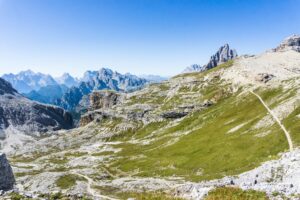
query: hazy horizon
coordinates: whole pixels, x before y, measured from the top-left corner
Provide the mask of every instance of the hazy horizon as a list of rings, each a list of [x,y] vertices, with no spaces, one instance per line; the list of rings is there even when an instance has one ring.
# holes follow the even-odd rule
[[[76,77],[80,77],[86,70],[97,70],[105,66],[121,73],[129,73],[137,75],[148,74],[167,76],[172,76],[179,73],[186,67],[192,64],[206,64],[212,54],[216,52],[220,46],[229,43],[231,47],[237,50],[238,54],[257,54],[275,47],[286,37],[290,35],[300,33],[300,27],[294,22],[300,20],[298,9],[300,5],[300,1],[289,0],[285,1],[275,0],[271,2],[267,0],[255,1],[223,0],[207,1],[209,0],[199,1],[193,0],[189,1],[171,0],[158,1],[154,0],[122,0],[84,1],[80,0],[70,1],[46,0],[42,1],[34,0],[21,1],[15,0],[0,0],[0,75],[7,73],[17,73],[28,69],[57,77],[66,72]]]

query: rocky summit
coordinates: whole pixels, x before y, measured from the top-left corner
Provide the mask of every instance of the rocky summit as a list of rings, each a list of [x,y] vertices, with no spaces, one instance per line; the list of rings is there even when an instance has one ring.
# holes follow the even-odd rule
[[[11,167],[7,159],[5,154],[1,153],[0,154],[0,190],[6,191],[8,190],[12,190],[14,186],[15,182],[15,180],[13,172]]]
[[[225,46],[220,47],[218,51],[213,55],[211,57],[209,61],[206,65],[202,66],[197,64],[194,64],[190,66],[185,68],[185,69],[182,73],[201,72],[211,69],[217,66],[233,59],[237,57],[238,56],[236,51],[235,49],[231,49],[228,44],[223,45]]]
[[[218,51],[212,56],[211,57],[208,63],[204,66],[204,70],[207,70],[215,67],[219,65],[235,58],[238,56],[236,50],[230,48],[228,44],[223,45],[225,46],[220,47]]]

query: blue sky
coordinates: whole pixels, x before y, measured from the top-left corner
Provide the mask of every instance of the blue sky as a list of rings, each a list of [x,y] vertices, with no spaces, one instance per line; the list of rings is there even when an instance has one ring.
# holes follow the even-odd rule
[[[11,72],[15,73],[21,70],[30,69],[57,76],[67,71],[74,76],[81,76],[85,70],[95,70],[106,66],[123,73],[173,75],[179,73],[187,66],[194,63],[205,64],[209,58],[221,45],[228,43],[241,54],[249,53],[253,54],[260,53],[275,46],[285,37],[295,33],[300,33],[300,0],[145,0],[0,0],[0,74]]]

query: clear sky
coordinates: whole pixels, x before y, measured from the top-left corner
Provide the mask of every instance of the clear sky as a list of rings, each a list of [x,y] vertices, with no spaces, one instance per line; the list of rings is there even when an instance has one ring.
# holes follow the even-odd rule
[[[173,75],[180,72],[187,66],[194,63],[205,64],[211,55],[224,43],[228,43],[241,54],[249,53],[253,55],[274,47],[285,37],[295,33],[300,33],[300,0],[0,0],[0,74],[11,72],[15,73],[22,70],[31,69],[56,76],[66,72],[76,76],[81,76],[85,70],[95,70],[106,66],[123,73]]]

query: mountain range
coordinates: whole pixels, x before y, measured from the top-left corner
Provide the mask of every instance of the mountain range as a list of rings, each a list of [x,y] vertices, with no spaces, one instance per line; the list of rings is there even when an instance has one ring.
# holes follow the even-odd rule
[[[60,126],[58,132],[55,125],[41,135],[36,134],[28,134],[24,137],[23,129],[17,129],[18,134],[9,134],[14,139],[5,138],[1,146],[8,157],[0,156],[0,169],[4,164],[7,172],[3,176],[10,180],[10,190],[15,185],[18,198],[49,199],[142,199],[192,200],[229,199],[287,199],[298,200],[300,193],[300,134],[300,36],[294,35],[287,38],[275,48],[254,56],[243,55],[239,56],[225,44],[199,72],[182,73],[160,83],[147,84],[147,80],[125,74],[123,75],[108,69],[87,72],[79,85],[71,87],[74,91],[67,96],[66,100],[83,99],[73,105],[79,104],[85,108],[86,112],[80,114],[80,126],[67,130]],[[38,103],[27,99],[16,91],[8,82],[0,79],[0,108],[5,108],[1,123],[6,132],[19,126],[14,121],[22,121],[21,126],[30,128],[31,123],[23,123],[24,119],[33,119],[34,127],[49,127],[44,122],[53,122],[55,115],[51,112],[55,108],[66,114],[63,109]],[[8,192],[5,197],[12,200],[15,194]],[[7,159],[10,161],[15,178],[12,175]],[[0,190],[5,180],[0,179]]]
[[[82,112],[79,110],[84,110],[81,105],[87,103],[83,102],[79,103],[85,95],[89,95],[93,90],[110,90],[127,92],[139,89],[150,83],[158,83],[168,79],[166,78],[155,75],[143,75],[139,77],[128,73],[126,74],[121,74],[104,67],[98,71],[86,71],[81,79],[72,77],[69,73],[65,73],[60,77],[54,78],[49,75],[47,75],[40,73],[35,73],[29,70],[21,72],[17,74],[5,74],[1,77],[12,84],[12,86],[29,99],[44,103],[56,105],[68,110],[75,112]],[[198,71],[205,71],[234,58],[238,56],[235,50],[229,48],[229,44],[225,44],[212,56],[208,64],[202,66],[195,64],[188,67],[182,73],[188,73]],[[87,97],[82,100],[88,99]]]
[[[151,82],[159,82],[166,79],[159,76],[144,76],[147,78],[142,78],[128,73],[126,74],[121,74],[107,68],[103,68],[98,71],[88,71],[84,73],[83,77],[79,79],[73,77],[67,73],[64,74],[60,77],[54,78],[49,75],[34,72],[29,70],[21,72],[17,74],[5,74],[1,77],[11,83],[14,88],[15,88],[26,97],[32,100],[48,104],[56,105],[71,111],[76,112],[76,107],[80,106],[79,104],[83,96],[87,95],[94,90],[111,90],[127,92],[139,89]]]
[[[126,74],[121,74],[117,72],[111,70],[107,68],[103,68],[98,71],[86,71],[79,85],[71,87],[70,89],[63,94],[62,98],[57,100],[56,104],[67,110],[73,110],[77,107],[84,96],[89,94],[95,90],[112,90],[122,92],[127,92],[136,90],[141,88],[150,82],[147,80],[128,73]]]

